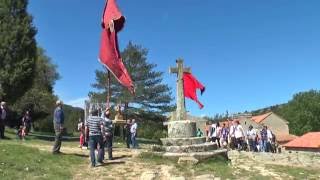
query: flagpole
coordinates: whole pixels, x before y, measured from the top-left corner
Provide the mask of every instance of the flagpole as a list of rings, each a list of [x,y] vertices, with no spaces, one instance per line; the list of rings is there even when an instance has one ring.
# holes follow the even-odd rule
[[[107,108],[110,108],[110,104],[111,90],[110,74],[110,73],[109,69],[108,71],[107,69],[107,86],[108,90],[107,95]]]

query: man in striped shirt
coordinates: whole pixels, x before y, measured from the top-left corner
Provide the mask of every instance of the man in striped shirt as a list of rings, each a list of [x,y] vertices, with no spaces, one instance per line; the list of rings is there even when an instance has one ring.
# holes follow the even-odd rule
[[[85,125],[86,131],[84,132],[89,133],[89,143],[90,151],[91,167],[95,167],[98,165],[104,164],[103,163],[104,145],[103,140],[104,128],[103,124],[103,120],[102,118],[98,116],[98,110],[93,108],[90,113],[92,114],[90,115]],[[97,163],[96,164],[95,149],[97,149],[97,145],[99,145],[97,161]]]

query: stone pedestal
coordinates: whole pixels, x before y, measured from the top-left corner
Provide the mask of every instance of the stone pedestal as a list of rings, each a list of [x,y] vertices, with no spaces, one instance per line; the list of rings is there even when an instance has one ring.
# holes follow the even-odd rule
[[[196,121],[185,120],[183,121],[170,121],[163,124],[168,126],[168,138],[161,138],[162,146],[154,147],[154,151],[163,152],[163,156],[171,158],[188,157],[193,157],[199,160],[203,160],[222,153],[227,152],[223,150],[221,151],[217,151],[217,143],[206,143],[206,137],[196,137]]]
[[[166,123],[166,124],[168,127],[168,137],[171,138],[188,138],[195,137],[196,135],[196,131],[197,131],[196,127],[196,123],[195,121],[191,121],[188,120],[184,121],[171,121]]]

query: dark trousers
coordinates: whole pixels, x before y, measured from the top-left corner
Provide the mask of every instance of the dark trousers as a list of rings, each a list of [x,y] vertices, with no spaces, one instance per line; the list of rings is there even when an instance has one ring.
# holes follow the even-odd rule
[[[104,149],[104,145],[103,140],[101,135],[92,135],[94,136],[89,136],[90,155],[90,159],[91,159],[92,166],[96,166],[96,160],[95,153],[95,149],[97,149],[98,144],[99,146],[98,153],[97,162],[102,163],[103,161]]]
[[[113,135],[108,136],[106,137],[105,146],[107,148],[108,154],[108,159],[111,160],[113,159],[112,153],[113,141]],[[105,154],[103,151],[103,159],[105,159],[104,154]]]
[[[236,142],[236,138],[235,137],[231,137],[230,147],[231,149],[235,149],[237,146]]]
[[[256,151],[256,144],[255,140],[249,139],[248,138],[249,148],[250,146],[250,151]]]
[[[60,152],[62,137],[62,132],[61,125],[59,124],[54,124],[55,136],[55,140],[53,148],[53,153],[58,153]]]
[[[241,138],[236,138],[236,144],[237,146],[236,147],[240,150],[244,149],[243,148],[243,139]]]
[[[128,131],[126,134],[126,140],[127,148],[130,148],[131,142],[131,135]]]
[[[4,139],[5,135],[4,137],[5,128],[5,124],[2,119],[1,121],[0,119],[0,138],[3,139]]]

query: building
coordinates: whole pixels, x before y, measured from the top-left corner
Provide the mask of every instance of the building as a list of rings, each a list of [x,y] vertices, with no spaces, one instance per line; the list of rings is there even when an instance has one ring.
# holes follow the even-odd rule
[[[271,112],[257,116],[253,116],[252,119],[254,121],[259,124],[267,126],[273,133],[277,136],[289,135],[289,130],[288,121],[287,121],[279,116],[272,112]]]
[[[288,143],[283,145],[284,146],[286,150],[293,151],[303,151],[316,152],[320,152],[320,132],[310,132],[306,134],[293,140]]]

